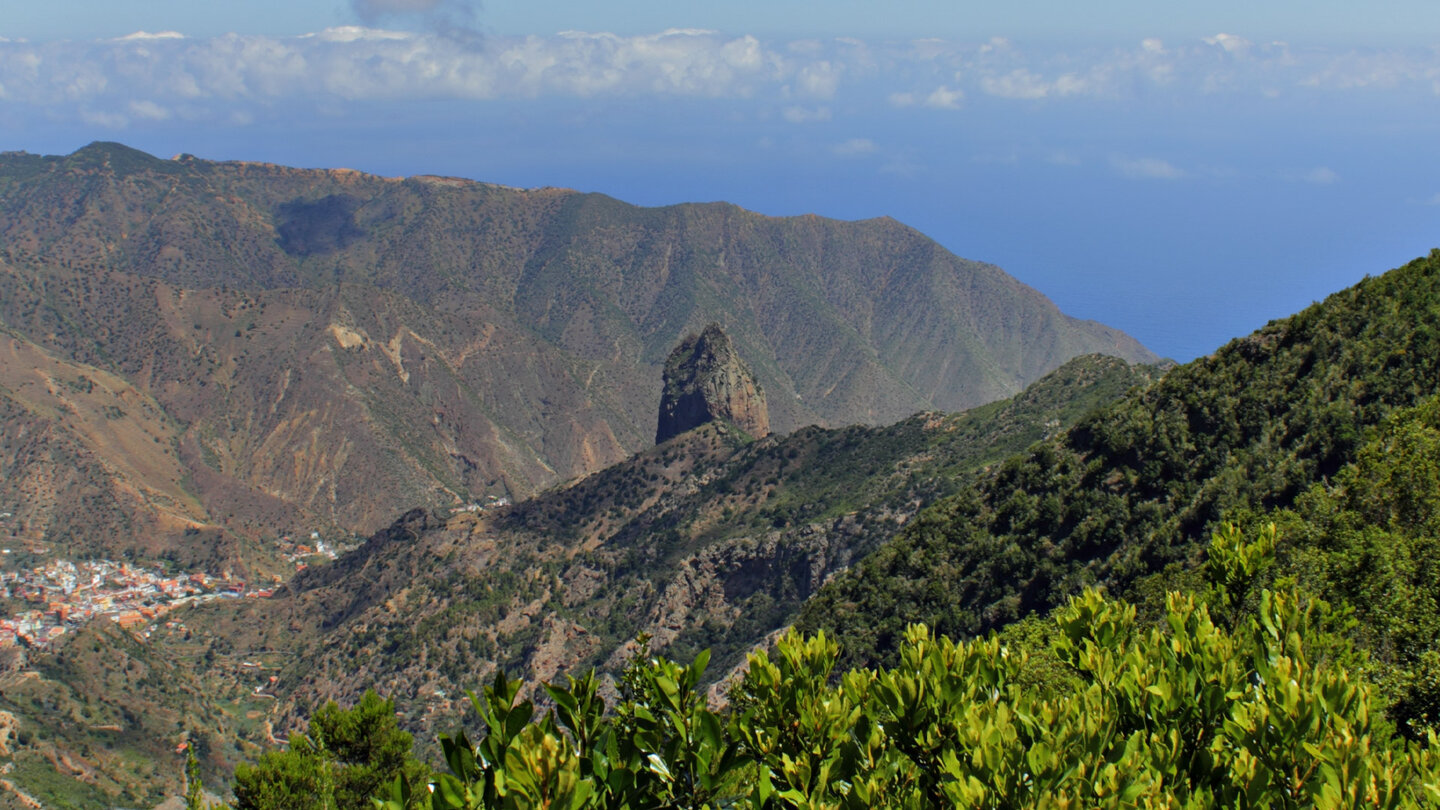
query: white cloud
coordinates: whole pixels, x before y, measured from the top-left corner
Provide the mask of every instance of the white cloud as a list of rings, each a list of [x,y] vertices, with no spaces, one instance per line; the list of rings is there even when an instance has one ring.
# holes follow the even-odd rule
[[[1339,175],[1331,169],[1327,167],[1321,166],[1304,173],[1300,178],[1306,182],[1318,185],[1327,185],[1335,183],[1339,180]]]
[[[953,44],[945,40],[937,38],[924,38],[911,41],[909,51],[906,55],[909,59],[919,62],[925,62],[938,60],[947,56],[953,52]]]
[[[162,121],[171,117],[170,111],[152,101],[143,100],[131,102],[129,106],[130,112],[137,117],[157,121]]]
[[[766,57],[765,52],[758,39],[752,36],[745,36],[725,43],[721,49],[721,56],[730,65],[737,68],[747,70],[761,70],[764,66]]]
[[[1072,73],[1067,73],[1058,77],[1051,85],[1052,92],[1059,96],[1068,96],[1086,93],[1090,90],[1090,80]]]
[[[99,120],[110,126],[151,118],[162,108],[176,118],[208,115],[217,122],[236,112],[263,117],[285,102],[341,112],[350,102],[400,100],[580,99],[609,97],[727,99],[759,104],[758,117],[798,122],[840,119],[878,100],[892,107],[957,108],[977,95],[1033,103],[1069,99],[1180,99],[1208,94],[1236,94],[1258,99],[1338,92],[1409,93],[1416,104],[1431,103],[1440,89],[1440,50],[1292,50],[1283,43],[1252,43],[1230,33],[1171,46],[1151,38],[1125,48],[1032,52],[1000,38],[979,44],[930,39],[901,42],[816,41],[776,42],[697,29],[676,29],[648,35],[572,32],[551,36],[465,38],[378,26],[344,26],[298,37],[231,35],[197,39],[170,32],[88,42],[0,42],[0,82],[11,115],[26,106],[44,109],[48,119]],[[452,0],[376,0],[374,14],[426,13],[470,7]]]
[[[1086,94],[1095,89],[1096,81],[1069,71],[1047,82],[1043,77],[1025,68],[1017,68],[1003,75],[983,77],[980,82],[981,90],[990,95],[1009,99],[1030,100]],[[1104,74],[1108,69],[1096,68],[1095,72]]]
[[[832,113],[829,107],[823,106],[812,108],[793,106],[785,109],[782,113],[782,117],[788,122],[798,124],[828,121],[832,118]]]
[[[964,92],[960,90],[953,90],[943,85],[934,90],[925,100],[925,106],[940,109],[959,109],[960,103],[964,98]]]
[[[1002,76],[986,76],[981,81],[981,87],[986,94],[1011,99],[1038,99],[1046,97],[1050,92],[1050,86],[1039,76],[1024,68],[1018,68]]]
[[[988,43],[984,44],[979,48],[979,52],[983,54],[999,51],[1008,51],[1011,47],[1011,42],[1007,38],[997,36],[991,38]]]
[[[833,154],[843,157],[855,157],[872,154],[878,151],[878,146],[871,140],[867,138],[853,138],[830,148]]]
[[[718,31],[712,29],[690,28],[669,28],[661,32],[660,37],[679,36],[704,37],[719,35]]]
[[[68,98],[76,100],[91,98],[105,93],[110,86],[110,81],[107,76],[89,66],[84,69],[80,70],[68,77],[69,81],[64,84],[63,91]]]
[[[842,66],[827,60],[823,60],[805,66],[799,70],[796,80],[796,85],[801,93],[818,98],[832,98],[838,90],[840,75],[843,70]]]
[[[1134,179],[1152,179],[1173,180],[1187,177],[1186,172],[1161,159],[1149,157],[1135,158],[1128,158],[1116,156],[1111,158],[1111,165],[1123,176]]]
[[[146,41],[149,40],[166,40],[185,39],[185,35],[179,32],[167,30],[153,33],[141,30],[115,39],[112,41],[121,42]]]
[[[1216,46],[1231,54],[1244,54],[1252,47],[1253,43],[1243,37],[1222,32],[1212,37],[1207,37],[1202,40],[1209,45]]]
[[[358,26],[339,26],[325,29],[320,32],[313,34],[302,35],[302,39],[314,38],[322,41],[338,43],[371,42],[391,40],[405,40],[416,36],[408,32],[388,30]]]

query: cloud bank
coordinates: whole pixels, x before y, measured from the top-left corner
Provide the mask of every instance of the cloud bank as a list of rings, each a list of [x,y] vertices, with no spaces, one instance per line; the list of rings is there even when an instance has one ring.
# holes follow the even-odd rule
[[[228,36],[195,40],[170,31],[89,42],[0,41],[0,98],[15,116],[39,109],[53,119],[85,120],[114,127],[170,119],[231,121],[262,116],[277,105],[297,103],[322,107],[356,102],[429,99],[471,102],[494,100],[622,98],[735,100],[772,109],[774,116],[796,124],[841,118],[844,103],[919,110],[974,112],[982,99],[1007,104],[1066,104],[1232,96],[1270,100],[1330,93],[1397,92],[1430,101],[1440,92],[1440,51],[1294,49],[1284,42],[1256,43],[1229,33],[1177,44],[1147,38],[1128,48],[1059,53],[1027,51],[1002,38],[976,44],[931,40],[871,43],[852,39],[776,43],[700,30],[672,30],[642,37],[573,31],[546,37],[456,37],[439,30],[422,33],[352,25],[298,37]],[[354,0],[354,8],[368,21],[407,15],[450,20],[462,18],[473,4],[451,0]]]

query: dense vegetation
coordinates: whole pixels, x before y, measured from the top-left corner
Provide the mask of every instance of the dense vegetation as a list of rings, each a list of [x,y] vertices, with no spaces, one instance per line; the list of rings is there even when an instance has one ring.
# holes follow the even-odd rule
[[[1365,659],[1341,633],[1336,608],[1292,585],[1276,590],[1257,587],[1274,560],[1275,528],[1261,531],[1249,541],[1229,525],[1213,537],[1200,588],[1168,593],[1158,618],[1142,620],[1135,606],[1088,589],[1056,611],[1038,634],[1015,633],[957,644],[917,624],[906,630],[895,667],[836,672],[839,646],[825,635],[784,637],[772,654],[756,652],[723,713],[708,707],[700,689],[707,655],[688,665],[639,655],[622,678],[619,704],[609,713],[593,674],[544,687],[552,707],[537,718],[536,706],[502,673],[472,701],[485,729],[473,744],[464,732],[442,739],[448,769],[427,788],[395,767],[378,806],[387,810],[411,808],[919,807],[1404,807],[1440,801],[1440,769],[1433,732],[1424,746],[1407,742],[1376,714],[1376,689],[1348,670]],[[305,783],[312,806],[363,807],[334,788],[348,771],[336,766]],[[273,768],[264,777],[275,795],[285,795],[292,774]],[[300,805],[252,800],[246,793],[239,807],[278,810]]]
[[[351,709],[342,709],[331,701],[311,718],[307,733],[292,739],[287,749],[267,752],[254,766],[242,765],[236,769],[234,789],[237,808],[265,808],[269,810],[309,810],[316,807],[363,808],[391,779],[400,778],[408,783],[423,784],[431,774],[429,768],[412,757],[412,736],[397,727],[393,702],[380,698],[372,689]],[[193,786],[197,777],[188,777]]]
[[[798,624],[804,631],[841,631],[851,662],[894,661],[907,623],[920,622],[958,638],[973,635],[1051,608],[1090,585],[1103,585],[1126,594],[1160,571],[1194,565],[1207,531],[1228,513],[1290,506],[1312,486],[1329,480],[1352,460],[1370,432],[1397,408],[1412,406],[1436,391],[1440,357],[1440,251],[1381,277],[1372,278],[1174,371],[1155,385],[1081,420],[1074,428],[1004,463],[990,479],[930,508],[888,545],[810,600]]]
[[[1349,638],[1369,655],[1363,670],[1381,689],[1389,706],[1389,715],[1404,733],[1419,739],[1426,731],[1440,729],[1440,398],[1431,398],[1417,407],[1396,412],[1359,451],[1355,462],[1342,469],[1329,483],[1315,486],[1298,498],[1294,507],[1275,514],[1283,539],[1279,547],[1277,573],[1345,607],[1349,613]]]

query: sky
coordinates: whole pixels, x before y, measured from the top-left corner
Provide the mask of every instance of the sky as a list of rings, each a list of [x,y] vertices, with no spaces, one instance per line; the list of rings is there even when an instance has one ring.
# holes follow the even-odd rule
[[[359,169],[385,175],[446,174],[525,187],[552,185],[605,193],[642,206],[723,199],[772,216],[811,213],[846,219],[891,216],[928,234],[959,256],[994,263],[1052,298],[1068,313],[1123,328],[1160,354],[1186,361],[1440,244],[1440,4],[1415,0],[1360,4],[1330,0],[1206,3],[913,0],[807,2],[617,0],[608,4],[530,0],[265,0],[220,4],[173,0],[6,0],[0,11],[0,149],[63,155],[94,140],[117,140],[155,154]]]

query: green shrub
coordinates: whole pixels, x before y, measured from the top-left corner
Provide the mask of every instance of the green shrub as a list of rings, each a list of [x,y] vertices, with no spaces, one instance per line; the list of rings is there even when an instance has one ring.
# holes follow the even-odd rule
[[[1140,623],[1134,606],[1090,588],[1056,611],[1045,635],[1049,668],[1067,670],[1037,678],[1027,673],[1035,632],[1014,648],[997,636],[956,643],[916,624],[906,629],[895,667],[835,673],[840,647],[824,635],[787,634],[771,653],[758,651],[732,691],[728,717],[709,709],[698,690],[708,653],[688,665],[639,655],[622,678],[621,703],[608,715],[594,675],[544,687],[555,705],[537,720],[534,703],[517,699],[522,685],[501,675],[472,702],[486,727],[481,741],[441,737],[450,771],[434,783],[433,808],[753,807],[760,808],[976,807],[1405,807],[1440,802],[1440,771],[1433,732],[1423,745],[1405,741],[1373,718],[1373,686],[1351,677],[1344,665],[1356,659],[1345,637],[1332,632],[1331,606],[1294,588],[1256,588],[1276,546],[1273,527],[1251,542],[1228,526],[1213,537],[1204,571],[1210,587],[1199,593],[1170,592],[1158,623]],[[375,806],[395,810],[431,794],[398,777]]]

